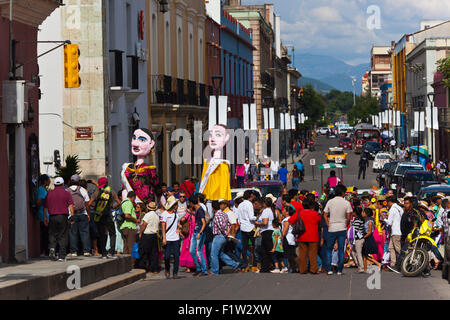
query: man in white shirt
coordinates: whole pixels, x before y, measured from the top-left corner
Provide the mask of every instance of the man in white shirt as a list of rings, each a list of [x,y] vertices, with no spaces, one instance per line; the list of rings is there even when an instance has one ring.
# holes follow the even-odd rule
[[[397,258],[401,251],[401,238],[402,234],[401,229],[401,219],[404,212],[402,208],[398,205],[397,200],[394,196],[391,196],[386,199],[388,204],[387,207],[389,208],[388,217],[385,221],[387,225],[391,227],[391,234],[389,246],[390,256],[390,269],[395,267]],[[405,200],[405,206],[407,203]]]
[[[161,215],[160,221],[162,225],[162,235],[163,237],[162,244],[165,248],[164,254],[165,266],[165,275],[168,280],[170,277],[170,258],[172,254],[174,259],[173,279],[179,279],[178,274],[179,265],[180,247],[180,242],[179,229],[182,229],[176,212],[178,204],[178,200],[173,196],[172,196],[167,199],[166,209]]]
[[[143,254],[141,261],[146,269],[154,274],[158,273],[158,245],[157,236],[159,228],[160,219],[156,212],[157,206],[155,202],[151,202],[147,207],[148,212],[145,215],[143,219],[139,235],[140,243],[140,247],[142,248]]]
[[[338,256],[339,258],[337,274],[342,275],[343,268],[344,266],[345,242],[347,231],[347,227],[350,221],[350,216],[353,211],[349,201],[346,200],[342,197],[345,195],[347,188],[342,185],[338,185],[335,189],[335,197],[327,202],[324,211],[324,218],[328,227],[329,239],[327,242],[327,261],[326,270],[329,276],[333,274],[331,266],[333,248],[336,241],[338,242]]]
[[[253,247],[255,246],[255,241],[253,229],[255,228],[254,221],[255,223],[256,218],[254,214],[254,210],[253,205],[249,200],[253,197],[251,189],[244,192],[244,201],[240,204],[238,208],[239,214],[238,218],[240,226],[242,238],[242,244],[243,248],[242,253],[243,267],[247,269],[248,263],[248,259],[247,252],[249,248],[249,239],[252,243]],[[251,255],[254,255],[253,251]]]
[[[186,213],[187,208],[188,206],[188,202],[186,198],[186,194],[184,191],[180,191],[179,194],[178,206],[177,210],[177,214],[179,219],[183,218]]]
[[[69,234],[70,242],[70,253],[66,257],[77,257],[78,247],[78,240],[81,239],[83,247],[84,256],[90,256],[90,246],[89,223],[90,218],[88,214],[90,197],[86,189],[80,186],[81,177],[75,173],[70,180],[70,186],[68,190],[71,194],[74,203],[75,213],[71,221]]]

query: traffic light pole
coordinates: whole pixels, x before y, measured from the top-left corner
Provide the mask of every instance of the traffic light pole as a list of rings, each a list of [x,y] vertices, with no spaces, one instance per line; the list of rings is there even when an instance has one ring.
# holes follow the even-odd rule
[[[33,59],[18,65],[13,69],[16,70],[24,65],[35,61],[41,57],[63,46],[68,44],[72,44],[70,40],[67,40],[63,41],[37,41],[37,43],[59,43],[61,44],[39,55],[35,58],[33,58]]]

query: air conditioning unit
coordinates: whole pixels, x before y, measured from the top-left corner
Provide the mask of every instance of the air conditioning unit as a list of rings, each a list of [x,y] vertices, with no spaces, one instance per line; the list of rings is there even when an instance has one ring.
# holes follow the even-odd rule
[[[26,114],[26,110],[24,110],[28,108],[28,98],[26,82],[25,80],[21,80],[13,81],[5,80],[2,84],[2,122],[8,124],[20,124],[27,120]]]

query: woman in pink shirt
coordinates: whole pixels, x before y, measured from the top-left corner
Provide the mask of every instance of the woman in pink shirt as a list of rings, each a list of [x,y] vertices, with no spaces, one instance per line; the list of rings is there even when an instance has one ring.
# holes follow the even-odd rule
[[[336,173],[333,169],[330,173],[330,177],[328,178],[327,183],[328,184],[330,188],[335,188],[338,184],[340,181],[340,179],[336,177]]]
[[[238,188],[242,188],[244,187],[245,175],[245,166],[242,164],[236,166],[236,177],[238,184]]]

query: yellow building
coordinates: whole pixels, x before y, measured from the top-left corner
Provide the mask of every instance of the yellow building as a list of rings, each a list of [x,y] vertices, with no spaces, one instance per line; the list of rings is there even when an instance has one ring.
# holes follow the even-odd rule
[[[397,102],[396,110],[400,110],[402,113],[406,112],[406,63],[406,56],[414,49],[415,45],[409,42],[410,35],[405,35],[399,42],[394,44],[394,50],[392,50],[392,61],[393,83],[393,102]]]

